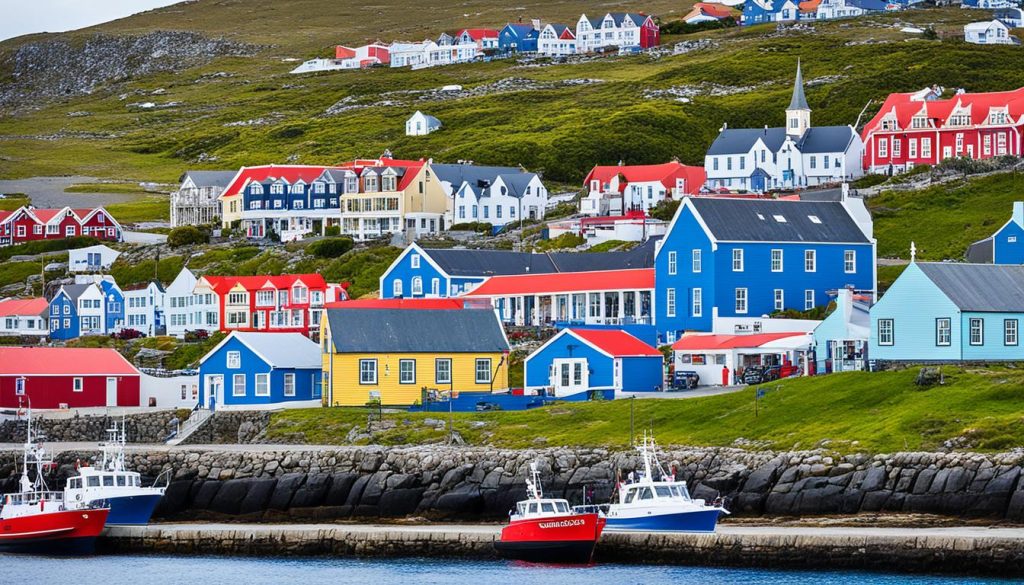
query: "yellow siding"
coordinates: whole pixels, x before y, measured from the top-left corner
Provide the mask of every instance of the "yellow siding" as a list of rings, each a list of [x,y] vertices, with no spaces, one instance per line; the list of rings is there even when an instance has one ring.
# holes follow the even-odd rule
[[[454,388],[456,392],[487,392],[491,390],[491,383],[477,384],[475,380],[475,359],[480,358],[490,358],[492,372],[497,370],[492,388],[496,391],[503,391],[508,389],[508,360],[503,358],[501,353],[473,354],[324,354],[324,379],[331,375],[330,358],[334,359],[333,378],[329,381],[333,391],[333,405],[348,406],[360,406],[366,404],[372,391],[379,391],[383,405],[410,405],[420,401],[423,387],[431,389],[448,390],[451,384],[436,384],[435,379],[435,358],[451,358],[452,362]],[[359,384],[359,363],[360,359],[377,359],[377,385]],[[399,361],[403,359],[412,359],[416,361],[415,384],[399,384]],[[329,400],[330,392],[325,390],[324,399]]]
[[[229,228],[232,223],[241,219],[241,208],[243,204],[243,199],[241,193],[226,197],[221,197],[221,213],[222,227]],[[236,211],[231,213],[231,202],[236,202]]]
[[[402,194],[405,213],[420,212],[437,213],[442,214],[446,212],[448,200],[441,185],[440,181],[434,174],[429,165],[424,165],[413,180],[409,183]],[[423,187],[423,194],[419,193],[421,183]]]

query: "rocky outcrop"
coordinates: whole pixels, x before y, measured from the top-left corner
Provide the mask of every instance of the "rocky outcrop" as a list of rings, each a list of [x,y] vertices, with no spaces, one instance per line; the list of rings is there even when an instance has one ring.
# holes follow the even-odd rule
[[[33,420],[33,427],[49,442],[97,442],[107,440],[107,432],[115,423],[119,425],[124,421],[128,443],[163,443],[175,426],[172,420],[180,417],[176,411],[161,410],[159,411],[122,416],[93,415],[46,417],[36,415]],[[25,439],[26,421],[4,420],[0,422],[0,443],[22,443]]]
[[[129,452],[129,466],[151,477],[170,469],[172,480],[158,513],[165,518],[320,519],[419,516],[437,519],[499,519],[525,494],[524,480],[529,462],[538,461],[547,494],[580,503],[584,489],[591,489],[596,502],[610,499],[618,474],[637,468],[640,462],[635,454],[592,449],[508,450],[432,447],[251,448],[247,450],[169,450]],[[690,486],[694,498],[727,497],[734,514],[782,516],[879,512],[910,512],[1024,521],[1024,482],[1019,481],[1024,453],[989,455],[962,453],[899,453],[891,455],[837,457],[821,452],[752,452],[723,448],[696,448],[668,452],[663,457]],[[62,453],[57,462],[69,463],[95,454]],[[11,468],[0,468],[0,476],[10,474]]]

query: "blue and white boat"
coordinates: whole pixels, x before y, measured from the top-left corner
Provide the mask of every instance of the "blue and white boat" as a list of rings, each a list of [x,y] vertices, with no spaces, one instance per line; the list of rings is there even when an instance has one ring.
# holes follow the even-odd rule
[[[77,476],[68,479],[64,492],[65,501],[78,505],[91,505],[105,501],[110,510],[106,525],[147,525],[167,486],[142,487],[141,474],[126,469],[124,460],[125,430],[123,422],[120,427],[115,423],[113,428],[108,430],[108,441],[101,444],[102,456],[99,465],[79,467]]]
[[[719,503],[708,503],[701,499],[693,499],[690,495],[685,481],[678,481],[663,469],[657,459],[656,446],[653,439],[645,436],[642,445],[638,446],[643,460],[643,469],[634,472],[632,481],[618,484],[618,501],[608,504],[605,511],[607,522],[605,532],[714,532],[720,515],[730,513]]]

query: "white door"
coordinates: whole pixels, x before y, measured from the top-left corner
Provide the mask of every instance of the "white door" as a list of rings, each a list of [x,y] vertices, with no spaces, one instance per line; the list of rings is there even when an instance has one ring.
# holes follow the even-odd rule
[[[555,391],[556,396],[566,396],[588,390],[589,374],[586,359],[554,359],[552,367],[552,377],[551,384]]]
[[[207,375],[206,380],[206,402],[205,407],[214,409],[216,405],[221,405],[223,398],[223,375]]]
[[[109,407],[117,406],[117,377],[106,377],[106,405]]]

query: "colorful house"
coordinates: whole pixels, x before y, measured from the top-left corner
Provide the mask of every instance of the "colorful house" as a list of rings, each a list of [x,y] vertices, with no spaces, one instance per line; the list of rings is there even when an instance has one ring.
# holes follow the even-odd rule
[[[533,25],[521,24],[513,24],[509,23],[499,32],[498,43],[499,50],[508,53],[529,53],[537,51],[537,47],[539,32]]]
[[[498,49],[500,31],[496,29],[486,28],[469,28],[459,31],[454,38],[454,43],[459,44],[476,44],[478,53],[482,53]]]
[[[103,296],[102,302],[103,314],[103,333],[113,333],[120,330],[123,326],[125,319],[125,306],[123,293],[112,277],[107,276],[97,282],[97,284]]]
[[[84,332],[101,333],[102,301],[102,296],[95,284],[66,284],[61,287],[50,301],[49,306],[49,329],[51,339],[58,340],[76,339]],[[86,321],[79,320],[82,316]]]
[[[90,236],[103,240],[122,241],[122,229],[119,223],[102,208],[88,209],[73,209],[69,207],[58,209],[40,209],[29,206],[19,208],[13,211],[0,211],[0,245],[10,245],[39,240],[61,239],[79,236]]]
[[[715,317],[755,317],[789,309],[804,311],[828,304],[828,292],[847,287],[872,295],[875,288],[875,244],[870,216],[861,199],[845,197],[839,202],[721,198],[684,198],[659,248],[655,260],[656,298],[654,306],[659,339],[671,344],[686,331],[711,331]]]
[[[966,157],[974,159],[987,159],[1006,155],[1021,156],[1024,137],[1024,87],[1012,91],[981,93],[960,92],[947,99],[927,99],[928,93],[891,93],[872,120],[865,125],[862,134],[865,151],[862,165],[866,171],[876,173],[899,173],[921,164],[936,164],[952,157]]]
[[[870,297],[856,294],[848,289],[841,289],[837,292],[835,309],[813,330],[815,361],[814,373],[821,374],[827,373],[866,370],[868,363],[868,342],[870,335]]]
[[[206,294],[207,289],[217,300],[219,329],[225,332],[239,331],[294,332],[309,336],[319,332],[322,314],[326,303],[345,299],[344,291],[339,285],[329,285],[319,273],[275,276],[203,276],[196,282],[195,293]]]
[[[664,358],[661,352],[626,332],[619,330],[598,330],[570,328],[561,331],[525,359],[525,391],[564,397],[579,395],[587,396],[597,390],[610,399],[623,392],[640,392],[661,391],[664,386]]]
[[[1012,214],[1010,220],[1006,223],[990,237],[971,244],[967,252],[967,261],[974,263],[1017,264],[1024,264],[1024,201],[1013,202]]]
[[[234,331],[200,360],[200,384],[199,405],[210,410],[252,410],[313,407],[321,406],[321,364],[320,347],[300,333],[262,333]]]
[[[580,200],[580,213],[593,216],[621,215],[628,211],[648,211],[660,202],[680,199],[685,196],[698,194],[706,181],[704,168],[684,165],[676,161],[653,165],[633,165],[595,166],[583,180],[589,194]]]
[[[1019,328],[1024,316],[1024,265],[929,263],[912,261],[879,301],[870,309],[871,327],[869,353],[873,362],[901,362],[1020,361],[1024,355],[1020,348]]]
[[[44,297],[25,299],[10,299],[0,300],[0,336],[25,336],[44,337],[48,335],[48,329],[47,325],[49,304]]]
[[[682,20],[688,24],[697,24],[705,22],[716,22],[731,18],[738,20],[738,14],[736,10],[731,7],[720,3],[712,2],[696,2],[690,12],[683,16]]]
[[[164,296],[164,310],[167,326],[167,335],[183,338],[188,331],[201,331],[211,332],[220,329],[220,305],[219,298],[209,286],[198,287],[199,281],[194,274],[185,266],[166,288]]]
[[[651,16],[639,13],[610,12],[599,18],[592,19],[583,14],[577,22],[575,31],[577,52],[586,53],[608,49],[614,47],[622,50],[651,48],[660,45],[660,28]]]
[[[328,310],[321,337],[322,341],[325,405],[358,406],[377,400],[384,406],[407,406],[421,402],[426,390],[487,393],[508,390],[508,359],[509,345],[503,329],[492,310],[486,309],[445,310],[334,308]]]
[[[124,326],[129,329],[137,330],[148,336],[166,333],[165,309],[166,305],[166,291],[158,281],[154,280],[145,284],[127,288],[123,291],[124,299]]]
[[[547,24],[540,32],[538,36],[538,54],[553,57],[563,57],[577,53],[576,38],[574,29],[560,24]]]
[[[11,408],[29,405],[20,399],[27,397],[34,409],[106,407],[140,407],[140,373],[116,350],[107,348],[15,347],[0,347],[0,407]]]

